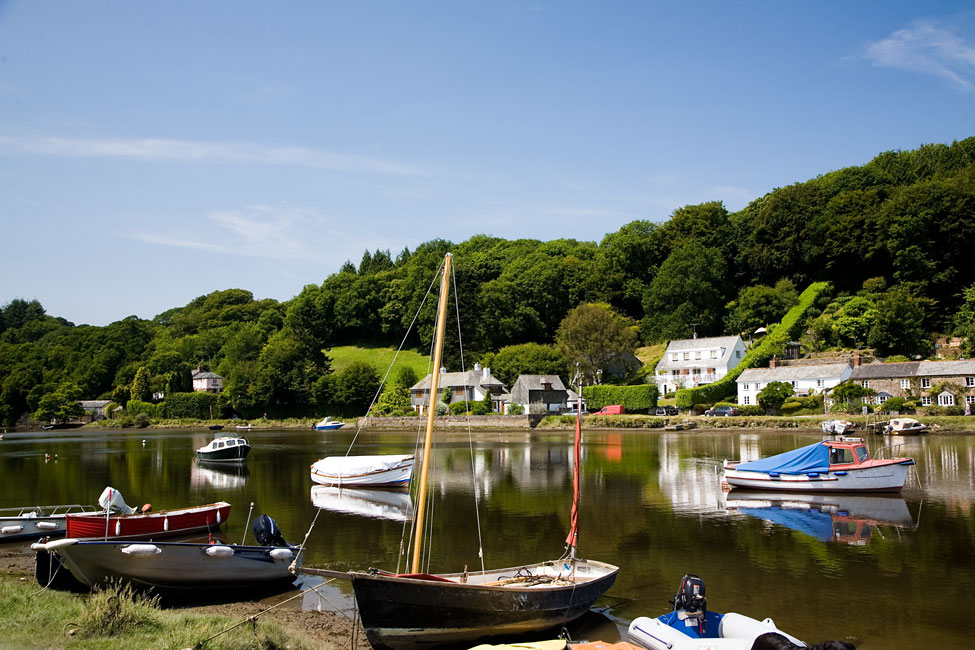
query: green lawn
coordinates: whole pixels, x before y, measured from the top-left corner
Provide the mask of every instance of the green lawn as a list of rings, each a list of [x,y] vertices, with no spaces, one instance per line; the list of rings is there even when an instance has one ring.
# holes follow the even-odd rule
[[[330,349],[327,353],[332,360],[332,367],[335,372],[356,361],[365,362],[373,366],[383,376],[396,355],[396,349],[388,347],[337,346]],[[400,367],[408,366],[413,369],[417,377],[421,379],[428,374],[428,357],[413,350],[402,350],[396,358],[396,364],[390,374],[390,378],[395,378]]]

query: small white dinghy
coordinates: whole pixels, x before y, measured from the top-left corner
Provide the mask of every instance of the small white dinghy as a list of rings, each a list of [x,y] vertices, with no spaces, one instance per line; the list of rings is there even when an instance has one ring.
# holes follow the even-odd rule
[[[391,487],[407,485],[411,479],[414,460],[414,455],[372,455],[368,456],[344,456],[323,458],[311,465],[311,479],[318,484],[346,487]]]
[[[780,634],[798,647],[807,647],[804,642],[778,629],[770,617],[761,621],[736,613],[719,614],[707,611],[704,583],[696,574],[687,574],[682,579],[680,589],[674,599],[674,610],[657,618],[638,617],[629,625],[628,634],[630,641],[652,650],[750,650],[758,637],[767,633]]]

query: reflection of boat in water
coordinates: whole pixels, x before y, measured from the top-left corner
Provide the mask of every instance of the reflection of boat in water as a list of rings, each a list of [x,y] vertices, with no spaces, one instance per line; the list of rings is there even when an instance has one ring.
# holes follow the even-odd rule
[[[413,515],[412,502],[408,491],[392,489],[366,489],[360,488],[350,489],[333,486],[316,485],[311,488],[311,501],[315,507],[329,511],[397,521],[405,521]]]
[[[812,494],[790,495],[734,490],[727,496],[726,507],[728,511],[737,512],[793,529],[822,541],[836,541],[849,544],[864,545],[871,539],[874,527],[886,525],[901,528],[910,528],[914,526],[914,520],[903,498],[894,496],[875,496],[840,494]]]
[[[207,485],[217,489],[228,489],[237,488],[245,485],[250,473],[246,464],[230,464],[222,462],[213,463],[208,461],[198,460],[191,466],[190,483],[196,485]]]

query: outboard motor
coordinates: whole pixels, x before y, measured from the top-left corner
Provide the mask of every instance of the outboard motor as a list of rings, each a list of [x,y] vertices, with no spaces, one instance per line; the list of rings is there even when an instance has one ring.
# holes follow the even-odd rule
[[[124,515],[134,514],[135,509],[127,505],[124,501],[120,492],[108,485],[103,491],[99,497],[98,502],[99,506],[106,510],[110,510],[113,513]]]
[[[703,616],[707,609],[707,605],[705,595],[705,586],[702,579],[695,574],[686,574],[682,579],[680,588],[673,600],[674,609],[684,611],[691,615],[696,614],[699,616]]]
[[[252,530],[259,545],[264,546],[288,546],[277,524],[270,516],[264,514],[258,516],[254,521],[252,525]]]

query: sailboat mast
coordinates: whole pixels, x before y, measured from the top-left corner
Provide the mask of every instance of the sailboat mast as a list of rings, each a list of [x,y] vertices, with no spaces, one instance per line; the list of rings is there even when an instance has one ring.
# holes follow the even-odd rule
[[[577,420],[576,425],[574,443],[573,500],[570,517],[570,527],[566,542],[569,547],[570,557],[574,559],[578,542],[578,521],[580,498],[580,476],[581,454],[581,420],[582,398],[582,382],[580,381],[578,387],[579,392],[577,396],[576,407]]]
[[[416,529],[412,568],[413,573],[419,573],[426,500],[426,492],[428,473],[431,454],[432,435],[436,411],[436,403],[439,386],[439,378],[445,329],[447,301],[451,271],[452,254],[447,253],[444,262],[437,313],[434,352],[431,377],[430,400],[428,405],[427,422],[420,479],[416,500],[417,506],[415,523]]]

